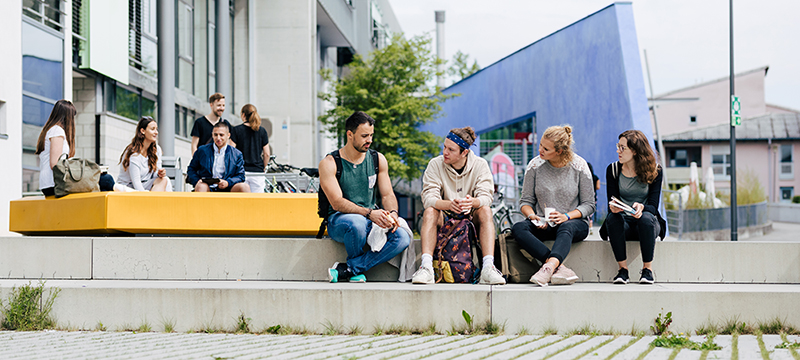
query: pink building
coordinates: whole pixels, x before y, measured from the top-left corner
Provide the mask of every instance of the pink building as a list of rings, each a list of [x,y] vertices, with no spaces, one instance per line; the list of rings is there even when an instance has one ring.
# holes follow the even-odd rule
[[[723,191],[730,190],[730,172],[729,81],[727,77],[656,96],[654,100],[656,113],[665,147],[667,167],[666,176],[670,184],[685,184],[689,182],[691,162],[696,162],[702,177],[708,167],[713,167],[716,188]],[[800,177],[794,173],[794,160],[800,156],[800,112],[766,103],[764,95],[764,78],[769,70],[767,66],[735,75],[736,93],[742,102],[743,124],[736,129],[737,144],[736,151],[738,172],[749,171],[756,175],[767,193],[770,202],[791,201],[796,189],[800,190]]]

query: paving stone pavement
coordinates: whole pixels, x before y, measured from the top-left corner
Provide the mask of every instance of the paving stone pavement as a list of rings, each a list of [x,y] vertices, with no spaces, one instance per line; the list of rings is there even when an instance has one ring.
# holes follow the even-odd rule
[[[581,335],[566,336],[554,335],[498,335],[455,336],[433,335],[429,336],[367,335],[358,336],[214,334],[105,332],[66,331],[0,332],[0,359],[276,359],[596,359],[731,359],[736,352],[739,359],[800,359],[799,349],[776,349],[784,340],[778,335],[717,336],[714,341],[724,349],[708,352],[650,347],[653,336],[636,337],[627,335],[616,336],[608,335],[593,336]],[[787,336],[788,342],[800,342],[800,336]],[[701,342],[706,339],[702,336],[693,336],[692,340]],[[735,342],[737,351],[732,351]]]

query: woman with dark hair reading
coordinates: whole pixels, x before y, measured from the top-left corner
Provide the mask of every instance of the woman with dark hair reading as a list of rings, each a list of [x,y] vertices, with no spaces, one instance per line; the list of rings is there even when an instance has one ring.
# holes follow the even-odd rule
[[[609,212],[600,232],[601,237],[610,241],[619,269],[613,280],[614,284],[628,284],[629,276],[626,252],[626,240],[638,240],[640,243],[643,265],[639,282],[643,284],[653,284],[652,262],[654,254],[655,240],[659,235],[663,240],[666,229],[666,223],[658,212],[662,181],[662,169],[658,166],[653,152],[645,135],[639,130],[628,130],[619,135],[617,150],[619,160],[609,165],[606,172]]]
[[[231,131],[230,144],[242,152],[244,159],[245,177],[245,181],[250,187],[252,193],[263,193],[265,189],[265,178],[264,173],[270,160],[269,140],[267,132],[261,125],[262,122],[255,106],[251,104],[245,104],[241,110],[241,115],[243,123],[235,127]]]
[[[55,196],[55,183],[53,175],[53,168],[64,153],[69,157],[73,157],[75,153],[75,120],[76,110],[73,104],[67,100],[58,100],[54,106],[52,111],[39,136],[37,143],[36,155],[39,155],[39,187],[45,196]]]
[[[571,125],[549,127],[544,133],[540,142],[539,155],[527,164],[519,210],[529,219],[513,225],[512,231],[519,245],[543,265],[530,279],[532,283],[544,287],[551,283],[557,285],[571,285],[580,278],[563,264],[570,250],[572,243],[582,241],[588,236],[589,228],[588,218],[595,212],[594,186],[589,168],[585,160],[573,152],[572,147],[574,143]],[[544,244],[545,240],[554,240],[551,250]]]
[[[120,158],[120,171],[117,183],[114,188],[115,191],[172,191],[172,187],[166,175],[166,170],[161,167],[161,149],[156,143],[158,135],[158,125],[152,117],[146,116],[141,118],[137,126],[135,135],[131,142],[124,150]]]

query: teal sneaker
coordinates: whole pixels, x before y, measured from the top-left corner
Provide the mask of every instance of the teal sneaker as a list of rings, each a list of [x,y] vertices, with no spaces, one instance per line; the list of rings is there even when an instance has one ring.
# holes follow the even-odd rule
[[[366,282],[366,278],[364,274],[359,274],[361,275],[357,275],[350,277],[349,281],[351,282],[360,283],[364,283]]]

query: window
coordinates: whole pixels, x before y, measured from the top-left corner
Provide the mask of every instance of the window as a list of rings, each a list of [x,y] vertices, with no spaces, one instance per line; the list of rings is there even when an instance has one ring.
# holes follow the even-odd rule
[[[781,200],[779,201],[789,203],[791,202],[793,197],[794,197],[794,191],[793,187],[780,187]]]
[[[712,168],[715,175],[715,180],[729,180],[731,175],[730,156],[730,146],[719,145],[721,146],[711,146],[712,164]]]
[[[696,124],[697,122],[697,117],[695,116],[690,116],[690,124]]]
[[[793,144],[780,144],[780,179],[793,179]]]
[[[106,85],[108,88],[106,93],[108,96],[108,100],[106,104],[106,110],[127,118],[137,122],[141,117],[146,116],[157,118],[156,113],[156,97],[140,90],[139,89],[107,81]]]
[[[23,123],[42,127],[46,121],[56,101],[63,98],[63,39],[35,25],[23,21],[22,28],[22,67]]]
[[[61,10],[61,0],[23,0],[23,14],[29,18],[34,20],[56,31],[62,31],[62,21],[64,14]]]
[[[131,66],[141,71],[150,76],[157,77],[157,37],[156,18],[157,0],[129,0],[129,62]]]
[[[0,139],[6,139],[8,138],[7,133],[7,121],[6,106],[6,102],[2,100],[0,100]]]
[[[689,167],[693,161],[699,165],[702,164],[701,153],[702,155],[701,147],[686,147],[684,148],[669,148],[665,149],[668,155],[668,167]]]
[[[196,117],[198,117],[194,111],[181,106],[175,106],[175,135],[180,136],[186,138],[190,138],[190,133]]]
[[[193,0],[179,0],[177,4],[177,34],[176,52],[177,56],[176,77],[177,87],[191,94],[194,94],[194,29],[194,11]]]

